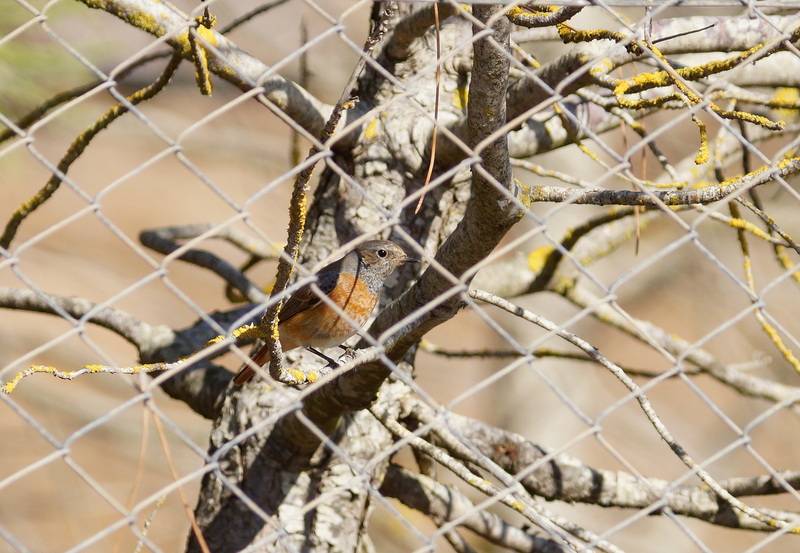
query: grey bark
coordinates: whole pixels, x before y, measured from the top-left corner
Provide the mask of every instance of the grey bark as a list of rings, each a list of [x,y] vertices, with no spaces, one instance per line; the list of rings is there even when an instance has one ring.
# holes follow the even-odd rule
[[[324,386],[310,386],[304,393],[278,385],[266,393],[259,382],[229,393],[212,431],[210,455],[219,462],[204,479],[196,517],[212,552],[237,551],[249,544],[260,544],[259,550],[358,551],[367,547],[362,526],[369,515],[369,493],[381,486],[392,438],[363,408],[377,400],[395,417],[401,401],[391,390],[402,389],[388,380],[391,375],[402,378],[404,364],[396,365],[426,331],[452,317],[462,305],[457,295],[419,313],[415,313],[457,287],[438,270],[429,268],[400,300],[384,308],[370,330],[386,348],[386,358],[341,375]],[[398,89],[378,72],[367,72],[358,84],[359,108],[364,111],[375,105],[390,104],[390,113],[381,118],[379,138],[355,137],[355,146],[328,165],[310,212],[304,256],[310,260],[355,236],[373,233],[390,221],[397,225],[389,237],[402,242],[404,233],[427,249],[454,276],[468,282],[472,277],[467,271],[490,252],[525,211],[516,197],[520,191],[512,181],[505,135],[494,134],[505,122],[505,90],[507,81],[509,24],[497,7],[474,7],[477,19],[494,22],[493,34],[475,42],[475,65],[470,86],[469,145],[479,151],[483,161],[473,165],[471,183],[461,183],[448,192],[443,186],[426,198],[422,217],[396,207],[419,184],[426,166],[427,136],[411,123],[419,117],[408,103],[389,102]],[[419,65],[432,61],[430,48],[417,48],[403,40],[403,46],[378,58],[399,81],[413,77]],[[415,275],[405,269],[384,296],[397,297]],[[444,27],[445,41],[464,37],[469,30],[461,20]],[[417,101],[432,107],[432,89],[424,90]],[[411,320],[386,336],[380,334],[414,313]],[[201,551],[198,541],[190,535],[189,551]],[[415,54],[407,57],[396,54],[408,50]],[[397,44],[397,36],[389,38],[389,46]],[[430,40],[430,33],[419,40]],[[352,176],[341,169],[352,169]]]

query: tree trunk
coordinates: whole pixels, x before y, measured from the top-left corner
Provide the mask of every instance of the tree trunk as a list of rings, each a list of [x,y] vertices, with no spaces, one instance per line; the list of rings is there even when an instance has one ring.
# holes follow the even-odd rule
[[[369,518],[371,497],[381,485],[388,463],[393,438],[367,410],[348,412],[325,427],[309,431],[303,416],[300,390],[279,384],[269,386],[257,379],[229,395],[211,432],[210,456],[218,461],[205,476],[195,515],[210,550],[215,553],[236,552],[253,543],[260,550],[351,552],[372,550],[365,529]],[[415,88],[414,102],[393,102],[394,97],[406,95],[404,88],[368,67],[357,84],[357,103],[349,120],[366,115],[364,122],[332,149],[337,153],[325,169],[310,207],[304,243],[303,262],[311,263],[352,238],[367,235],[387,237],[405,245],[404,232],[433,255],[461,221],[471,194],[468,168],[446,174],[448,185],[439,186],[425,195],[420,212],[415,214],[416,201],[401,203],[423,185],[430,160],[430,144],[434,125],[435,83],[431,78],[416,80],[420,68],[435,62],[434,35],[430,30],[404,59],[392,59],[384,50],[378,60],[399,82]],[[377,402],[396,417],[407,386],[383,377]],[[405,266],[385,289],[382,307],[406,291],[419,268]],[[441,41],[451,46],[470,38],[470,23],[453,19],[441,28]],[[453,69],[441,71],[442,98],[450,98],[465,85],[466,75]],[[448,100],[439,106],[439,121],[450,122],[463,116],[462,107]],[[188,551],[203,551],[195,536],[190,534]],[[437,166],[432,180],[451,168]],[[374,400],[374,392],[363,398],[364,408]],[[329,444],[320,443],[320,435],[328,437]],[[410,372],[409,365],[401,364],[402,371]],[[407,7],[397,18],[410,13]],[[429,114],[422,118],[420,108]]]

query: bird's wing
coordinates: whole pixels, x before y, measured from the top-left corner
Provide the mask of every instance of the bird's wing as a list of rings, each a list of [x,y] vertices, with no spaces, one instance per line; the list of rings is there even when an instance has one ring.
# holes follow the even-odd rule
[[[285,322],[297,314],[313,307],[322,301],[318,293],[311,284],[307,284],[296,291],[286,302],[282,308],[279,315],[279,323]],[[318,280],[314,283],[321,292],[327,295],[335,288],[339,274],[335,271],[329,271],[323,270],[318,276]]]

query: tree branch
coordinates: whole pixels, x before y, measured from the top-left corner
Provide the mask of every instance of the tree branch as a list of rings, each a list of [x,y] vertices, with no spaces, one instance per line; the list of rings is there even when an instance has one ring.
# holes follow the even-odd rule
[[[800,388],[748,374],[723,363],[710,353],[681,338],[670,333],[647,321],[622,316],[616,309],[585,288],[574,283],[556,291],[579,307],[586,308],[590,306],[592,316],[608,324],[649,345],[656,344],[679,359],[683,359],[696,366],[718,381],[732,388],[744,396],[770,400],[797,409],[797,404],[800,400]]]
[[[59,316],[78,328],[86,323],[98,324],[125,339],[137,348],[141,363],[173,362],[200,350],[207,342],[248,316],[253,306],[242,307],[223,313],[216,313],[188,328],[180,331],[175,331],[163,325],[153,326],[143,322],[123,311],[78,298],[65,298],[60,296],[4,287],[0,287],[0,308],[4,308],[43,313]],[[184,402],[197,413],[212,420],[216,418],[225,396],[225,392],[233,374],[226,369],[212,365],[202,358],[193,364],[187,363],[173,375],[161,382],[162,389],[173,398]],[[155,372],[150,375],[157,378],[160,373]]]
[[[534,13],[530,13],[519,7],[512,9],[509,15],[510,20],[516,25],[529,28],[538,28],[552,26],[567,21],[579,13],[584,8],[581,6],[566,6],[549,12],[547,7],[542,7],[529,5],[524,7]]]
[[[167,337],[173,332],[166,326],[154,327],[137,319],[124,311],[101,305],[91,301],[79,298],[69,298],[45,293],[7,287],[0,287],[0,308],[3,308],[56,315],[77,328],[86,323],[92,323],[107,329],[123,338],[140,350],[147,348],[154,340],[156,336]]]
[[[411,54],[411,48],[415,41],[423,36],[435,24],[434,8],[438,9],[438,16],[440,21],[452,16],[457,12],[457,7],[451,3],[441,2],[434,5],[425,6],[402,19],[395,27],[383,50],[388,60],[395,62],[407,59]]]
[[[461,223],[439,250],[435,261],[412,288],[397,301],[382,311],[370,331],[386,349],[386,356],[395,363],[404,356],[415,342],[431,329],[452,318],[462,305],[456,279],[471,280],[470,268],[488,255],[516,222],[523,216],[524,210],[516,199],[521,192],[512,180],[505,135],[495,133],[505,124],[505,102],[502,92],[506,87],[509,63],[508,50],[509,21],[503,17],[497,17],[491,35],[480,38],[475,45],[475,71],[470,87],[471,146],[482,154],[482,162],[473,166],[472,195]],[[304,415],[321,428],[335,427],[335,423],[343,413],[368,406],[392,369],[383,363],[379,362],[366,365],[342,375],[326,386],[314,390],[304,399]],[[475,16],[482,21],[490,21],[503,7],[475,5]],[[289,417],[277,425],[298,425],[296,417]],[[310,442],[304,446],[312,450],[317,446]],[[475,26],[475,33],[483,31],[484,26]]]
[[[478,420],[450,413],[446,425],[438,420],[430,408],[418,400],[410,400],[410,414],[418,423],[430,426],[439,436],[449,434],[448,426],[457,432],[457,444],[465,440],[489,459],[517,478],[531,494],[553,501],[585,503],[607,508],[649,509],[651,514],[658,514],[668,510],[679,515],[698,519],[718,526],[759,531],[774,531],[775,527],[756,520],[719,501],[715,493],[706,486],[675,486],[672,482],[656,478],[645,478],[624,472],[594,469],[575,458],[565,454],[556,454],[518,434],[495,427]],[[800,472],[777,472],[772,475],[729,479],[718,483],[736,497],[787,493],[793,489],[800,489]],[[774,517],[784,519],[797,519],[799,514],[787,511],[765,511]],[[451,451],[445,442],[444,446],[456,457],[462,458],[457,449]]]
[[[599,352],[599,350],[574,334],[560,327],[549,320],[500,298],[478,290],[470,290],[470,297],[492,304],[557,335],[582,350],[599,364],[609,370],[631,393],[640,406],[643,412],[658,434],[667,444],[675,455],[707,485],[716,496],[718,501],[725,502],[731,510],[738,511],[736,517],[749,517],[771,529],[792,527],[798,522],[797,517],[791,512],[777,519],[764,510],[757,510],[743,503],[729,493],[702,468],[673,437],[656,412],[645,394],[621,368]]]
[[[613,82],[605,80],[613,69],[641,59],[641,56],[630,53],[622,43],[614,45],[602,39],[591,42],[581,42],[554,60],[531,72],[531,76],[517,81],[510,86],[508,91],[509,119],[515,118],[535,106],[550,99],[554,91],[561,96],[566,96],[590,84],[599,84],[613,88]],[[770,24],[743,16],[725,18],[676,18],[654,22],[653,40],[700,28],[716,23],[714,27],[701,33],[695,33],[659,43],[659,49],[665,56],[685,53],[701,53],[743,51],[766,42],[778,40],[787,36],[775,30],[781,28],[791,29],[798,24],[796,17],[768,17]],[[627,31],[619,31],[620,39],[633,38]],[[759,85],[764,87],[765,83],[761,78]],[[790,73],[784,69],[783,74]]]
[[[186,403],[188,407],[209,420],[216,420],[223,406],[233,374],[227,369],[210,364],[201,351],[199,361],[186,366],[160,383],[161,388],[172,398]],[[173,341],[155,344],[150,348],[139,352],[142,363],[173,362],[200,350],[212,339],[242,325],[256,322],[260,313],[253,305],[247,305],[227,311],[213,313],[204,317],[191,326],[175,332]],[[156,372],[153,377],[159,377]]]
[[[631,209],[622,207],[591,219],[565,232],[558,245],[554,247],[545,246],[529,252],[518,252],[500,261],[487,265],[478,272],[472,284],[476,288],[482,289],[501,297],[510,298],[541,291],[562,275],[558,272],[568,252],[573,262],[583,267],[587,267],[599,259],[607,256],[624,244],[629,243],[636,229],[644,228],[660,215],[659,211],[647,211],[641,214],[637,222]]]
[[[230,286],[238,290],[247,301],[255,303],[267,301],[268,297],[261,288],[250,280],[238,269],[211,252],[195,249],[188,249],[178,245],[175,241],[196,238],[207,232],[217,233],[218,226],[211,224],[180,226],[144,231],[140,233],[140,240],[143,245],[166,256],[184,249],[176,258],[189,263],[210,270],[219,276]],[[218,238],[225,238],[233,242],[241,242],[240,237],[229,232]]]
[[[321,133],[333,107],[322,103],[297,84],[278,75],[261,61],[242,50],[234,43],[218,32],[204,28],[198,32],[201,38],[201,45],[209,52],[208,67],[210,71],[244,91],[258,90],[269,101],[307,132],[307,138],[313,141]],[[192,59],[188,30],[197,25],[173,6],[153,0],[80,0],[89,7],[103,10],[121,19],[127,23],[157,37],[166,37],[166,42],[188,59]]]
[[[456,488],[451,486],[446,486],[427,476],[415,473],[402,467],[392,464],[388,469],[380,490],[381,494],[398,500],[408,507],[416,510],[428,516],[439,526],[449,523],[461,526],[470,530],[493,544],[523,553],[564,553],[564,549],[554,541],[538,537],[509,524],[499,516],[479,508]]]
[[[530,496],[519,488],[516,481],[504,471],[485,466],[501,483],[505,490],[482,478],[476,478],[476,474],[457,459],[422,438],[417,436],[390,417],[386,411],[373,406],[370,410],[393,435],[408,442],[410,446],[446,467],[464,481],[499,502],[513,509],[545,531],[564,547],[574,548],[579,545],[575,540],[594,544],[598,550],[608,553],[622,553],[617,547],[578,525],[547,511],[542,505],[536,504]],[[465,445],[462,450],[467,449]]]
[[[622,205],[655,207],[700,204],[706,204],[722,200],[738,190],[758,186],[772,182],[777,178],[786,178],[800,171],[800,158],[793,158],[777,164],[774,168],[768,166],[737,178],[727,180],[716,187],[682,190],[662,190],[645,191],[594,189],[580,189],[544,186],[532,187],[531,201],[538,202],[570,203],[580,205]]]

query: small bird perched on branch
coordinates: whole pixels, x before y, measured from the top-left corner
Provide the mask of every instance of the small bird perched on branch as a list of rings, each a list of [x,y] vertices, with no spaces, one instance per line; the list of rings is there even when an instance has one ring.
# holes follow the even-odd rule
[[[328,348],[340,345],[356,333],[365,324],[378,301],[381,290],[387,278],[403,263],[418,261],[408,256],[395,242],[382,240],[373,240],[361,244],[340,259],[322,268],[316,275],[315,287],[310,283],[297,290],[286,302],[279,314],[279,337],[282,349],[286,351],[300,347],[313,348]],[[252,378],[255,372],[249,362],[234,377],[233,384],[240,386]],[[255,365],[263,366],[270,362],[269,347],[265,344],[250,358]],[[318,295],[320,290],[331,302],[325,301]]]

